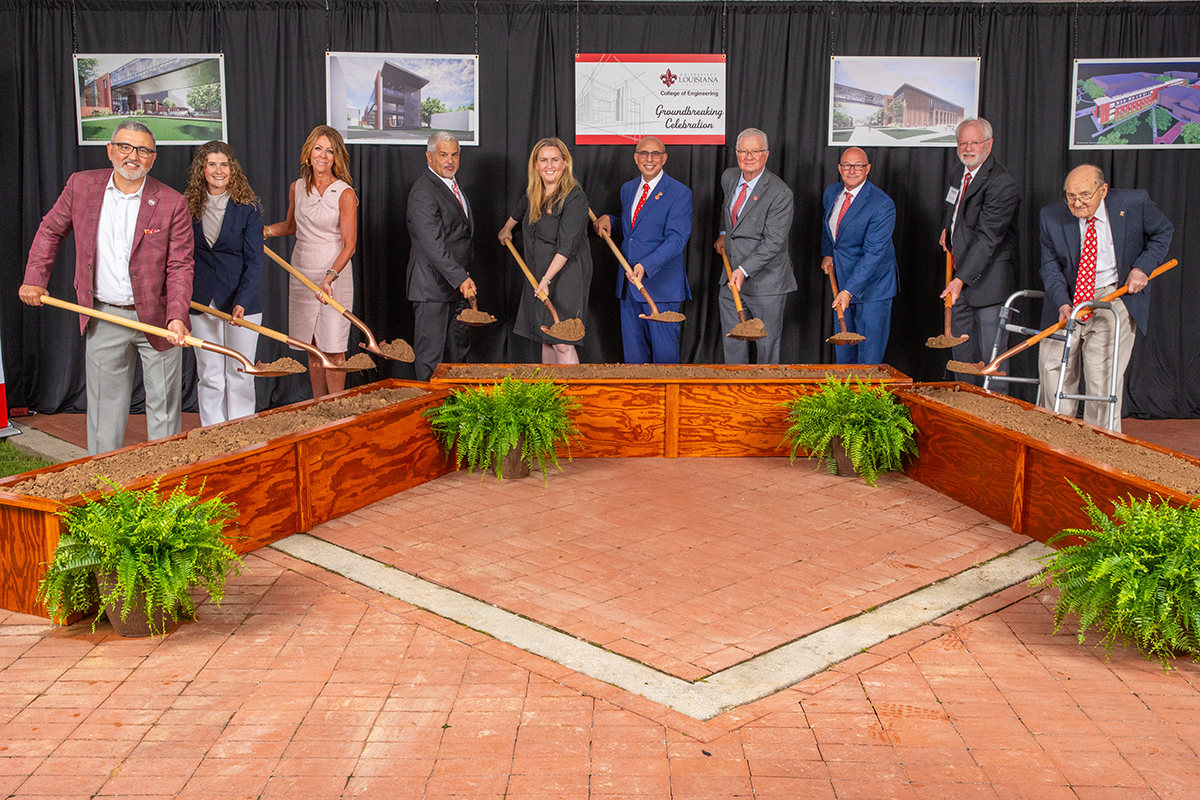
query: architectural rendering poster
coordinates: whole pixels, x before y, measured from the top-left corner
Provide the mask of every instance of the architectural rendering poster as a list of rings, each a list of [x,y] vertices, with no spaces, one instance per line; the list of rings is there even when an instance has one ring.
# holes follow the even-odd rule
[[[575,76],[576,144],[614,144],[636,142],[639,138],[652,135],[666,143],[722,144],[726,142],[725,107],[726,59],[724,54],[577,54]]]
[[[223,60],[221,54],[154,54],[146,55],[83,54],[74,56],[78,142],[84,145],[101,145],[109,141],[113,130],[120,121],[134,119],[145,124],[154,134],[157,145],[193,145],[212,140],[227,140]]]
[[[980,61],[978,57],[844,57],[832,56],[828,144],[886,147],[952,147],[956,145],[955,128],[963,119],[977,116],[979,89]]]
[[[1071,120],[1070,149],[1144,149],[1200,147],[1200,59],[1080,59],[1075,61],[1071,93]]]
[[[444,130],[454,134],[462,146],[479,145],[478,115],[478,55],[389,53],[328,52],[326,57],[327,101],[327,124],[341,132],[348,144],[395,144],[424,145],[432,131]]]

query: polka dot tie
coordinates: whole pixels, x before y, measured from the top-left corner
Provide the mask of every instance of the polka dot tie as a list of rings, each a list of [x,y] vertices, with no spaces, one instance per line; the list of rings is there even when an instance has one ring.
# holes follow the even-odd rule
[[[1095,299],[1095,285],[1097,265],[1097,236],[1095,228],[1095,217],[1091,217],[1088,221],[1076,282],[1073,305]],[[1085,321],[1092,316],[1090,312],[1079,317],[1080,321]]]
[[[633,213],[631,223],[631,227],[636,224],[636,221],[639,214],[647,199],[650,188],[649,183],[644,183],[642,193]]]
[[[844,201],[840,210],[834,226],[833,236],[836,241],[838,231],[840,224],[853,200],[853,195],[848,191],[846,191]]]

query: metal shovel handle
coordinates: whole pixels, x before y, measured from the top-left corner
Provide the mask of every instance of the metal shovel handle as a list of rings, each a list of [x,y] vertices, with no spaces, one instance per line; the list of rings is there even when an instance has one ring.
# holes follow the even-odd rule
[[[339,365],[333,363],[324,353],[314,346],[302,342],[284,333],[256,324],[244,319],[235,318],[231,315],[214,308],[192,301],[191,308],[224,321],[231,325],[248,329],[272,339],[286,344],[293,349],[302,350],[318,358],[321,362],[322,367],[328,369],[340,369]]]

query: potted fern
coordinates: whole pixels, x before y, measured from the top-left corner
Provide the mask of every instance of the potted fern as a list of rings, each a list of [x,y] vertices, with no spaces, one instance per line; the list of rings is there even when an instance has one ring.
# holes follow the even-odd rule
[[[469,470],[495,470],[498,479],[527,476],[535,461],[546,481],[548,462],[561,470],[555,449],[561,444],[568,449],[579,433],[570,418],[570,413],[578,409],[578,403],[563,394],[563,388],[546,379],[525,382],[506,376],[502,382],[489,386],[467,387],[455,391],[438,407],[423,411],[448,454],[455,452],[456,469],[466,463]]]
[[[218,497],[205,501],[186,493],[186,481],[164,497],[158,490],[158,480],[146,491],[130,491],[106,479],[113,491],[60,512],[66,527],[39,587],[39,598],[46,606],[52,620],[61,620],[102,607],[118,635],[136,637],[162,634],[181,618],[193,618],[195,606],[187,591],[201,586],[217,604],[223,598],[225,581],[230,572],[240,573],[242,561],[224,539],[225,524],[236,517],[233,506]]]
[[[1077,615],[1079,643],[1093,627],[1102,632],[1101,643],[1110,653],[1118,641],[1129,641],[1147,657],[1169,671],[1171,656],[1182,655],[1200,661],[1200,510],[1189,507],[1172,507],[1163,498],[1115,500],[1112,518],[1101,511],[1087,494],[1071,484],[1085,502],[1084,509],[1094,528],[1062,530],[1048,541],[1053,545],[1069,537],[1082,537],[1085,543],[1068,545],[1042,558],[1048,570],[1031,583],[1036,588],[1052,584],[1058,591],[1053,630],[1057,633],[1070,615]]]
[[[897,401],[886,388],[857,381],[829,379],[815,393],[799,396],[782,404],[788,411],[784,444],[791,444],[790,457],[793,462],[802,449],[810,458],[823,459],[832,474],[858,474],[870,485],[874,486],[879,473],[902,469],[904,456],[916,456],[917,449],[913,436],[916,430],[907,407]]]

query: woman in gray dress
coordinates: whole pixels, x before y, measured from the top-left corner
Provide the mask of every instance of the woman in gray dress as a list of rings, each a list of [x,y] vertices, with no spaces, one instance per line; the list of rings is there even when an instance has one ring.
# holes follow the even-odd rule
[[[565,144],[556,137],[541,139],[533,148],[528,164],[528,180],[526,192],[517,202],[498,237],[503,242],[512,238],[512,232],[520,219],[524,233],[524,259],[539,284],[536,297],[522,292],[513,333],[542,343],[542,363],[579,364],[576,347],[543,332],[542,327],[554,323],[550,313],[538,297],[547,295],[562,319],[573,317],[585,320],[592,272],[591,254],[586,234],[588,226],[588,200],[573,176],[571,156]]]

